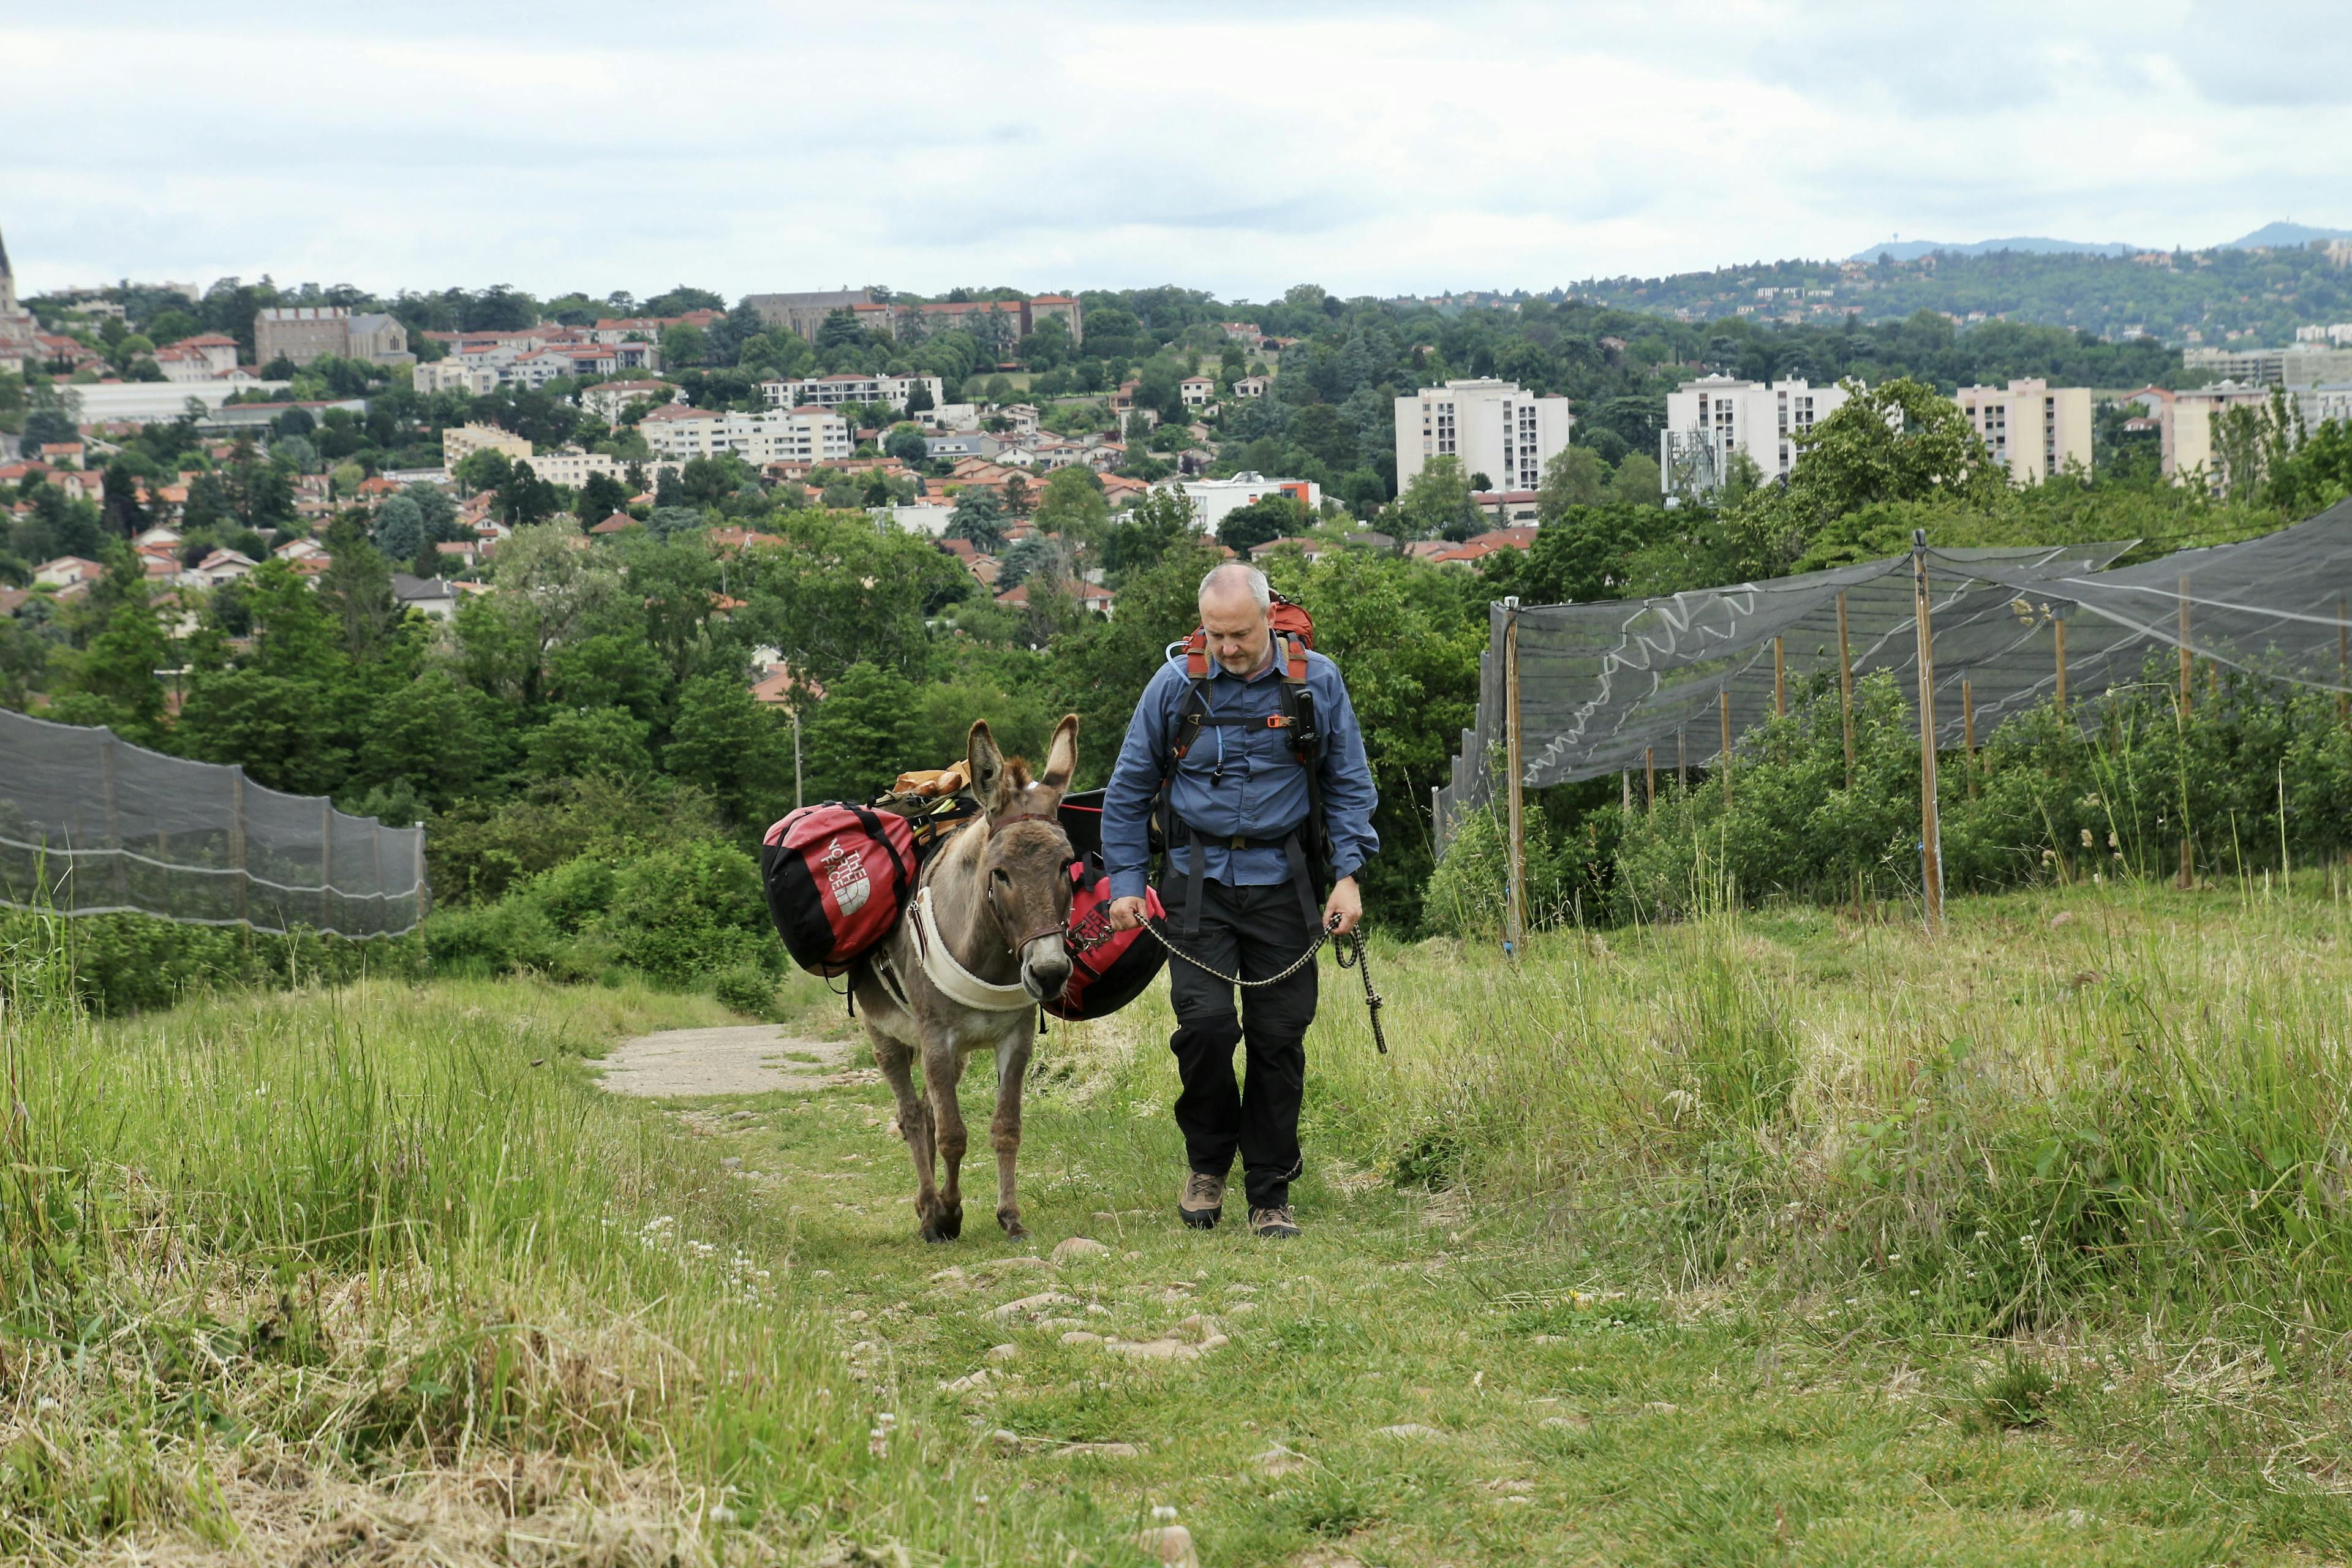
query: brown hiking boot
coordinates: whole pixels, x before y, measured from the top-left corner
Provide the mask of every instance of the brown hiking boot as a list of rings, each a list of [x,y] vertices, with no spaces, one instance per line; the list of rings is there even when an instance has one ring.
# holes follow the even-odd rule
[[[1223,1195],[1226,1184],[1224,1176],[1192,1171],[1188,1176],[1179,1201],[1180,1216],[1188,1227],[1201,1229],[1213,1228],[1221,1218]]]
[[[1298,1237],[1300,1230],[1287,1204],[1275,1207],[1251,1210],[1248,1218],[1248,1227],[1254,1235],[1265,1238],[1286,1238]]]

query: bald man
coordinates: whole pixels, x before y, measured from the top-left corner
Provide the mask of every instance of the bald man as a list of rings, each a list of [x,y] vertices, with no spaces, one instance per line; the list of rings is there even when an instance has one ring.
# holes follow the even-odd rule
[[[1379,847],[1371,820],[1378,798],[1351,703],[1336,664],[1309,652],[1307,673],[1318,738],[1311,764],[1301,764],[1284,724],[1283,664],[1269,621],[1271,592],[1263,573],[1237,562],[1214,568],[1202,582],[1198,602],[1210,655],[1203,721],[1181,760],[1171,755],[1196,695],[1181,652],[1154,675],[1139,702],[1105,795],[1101,835],[1115,929],[1129,929],[1144,918],[1150,816],[1165,781],[1171,807],[1160,893],[1176,945],[1223,974],[1265,980],[1292,964],[1312,944],[1318,923],[1342,934],[1354,929],[1362,912],[1355,876]],[[1238,988],[1181,958],[1168,965],[1177,1026],[1171,1042],[1183,1086],[1174,1109],[1190,1164],[1177,1207],[1187,1226],[1214,1227],[1235,1153],[1242,1159],[1251,1232],[1269,1238],[1298,1234],[1288,1189],[1302,1169],[1297,1131],[1304,1072],[1304,1037],[1317,1011],[1318,966],[1311,963],[1276,985]],[[1315,830],[1307,766],[1315,768],[1322,806],[1319,836]],[[1233,1054],[1245,1041],[1246,1080],[1237,1086]]]

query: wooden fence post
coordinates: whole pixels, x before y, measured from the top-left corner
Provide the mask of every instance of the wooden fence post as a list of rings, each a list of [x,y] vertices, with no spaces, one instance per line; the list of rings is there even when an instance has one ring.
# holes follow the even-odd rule
[[[2352,601],[2339,595],[2339,686],[2352,687]],[[2352,693],[2338,691],[2337,703],[2340,719],[2352,720]]]
[[[2065,620],[2063,615],[2054,615],[2053,626],[2055,645],[2055,705],[2062,717],[2065,712],[2067,702],[2067,675],[2065,637]]]
[[[337,896],[334,889],[332,858],[333,809],[331,798],[322,796],[320,800],[320,832],[319,921],[321,930],[340,930],[340,911],[336,910]]]
[[[1678,725],[1676,732],[1676,777],[1678,789],[1686,793],[1688,787],[1687,768],[1687,753],[1685,730]]]
[[[105,820],[105,837],[111,863],[111,879],[116,905],[124,908],[130,907],[126,856],[121,840],[117,792],[117,752],[121,743],[110,730],[105,731],[100,752],[102,799]]]
[[[1776,718],[1786,716],[1785,663],[1783,637],[1777,636],[1772,640],[1774,668],[1774,699]]]
[[[1916,626],[1919,668],[1918,697],[1922,773],[1921,794],[1923,895],[1927,930],[1932,934],[1940,930],[1943,919],[1943,895],[1939,823],[1937,798],[1937,758],[1931,613],[1924,528],[1914,531],[1913,553]]]
[[[1645,812],[1654,812],[1656,790],[1656,771],[1654,747],[1647,747],[1644,752],[1645,764],[1645,795],[1644,806]]]
[[[1971,677],[1964,673],[1961,683],[1961,695],[1963,710],[1967,784],[1969,797],[1975,798],[1978,792],[1976,773],[1977,760]]]

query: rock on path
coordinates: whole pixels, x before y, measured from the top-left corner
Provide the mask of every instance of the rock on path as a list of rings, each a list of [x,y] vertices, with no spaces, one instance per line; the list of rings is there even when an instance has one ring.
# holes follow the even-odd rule
[[[788,1036],[778,1026],[760,1025],[664,1031],[627,1040],[603,1061],[603,1086],[617,1093],[656,1098],[732,1095],[786,1090],[805,1091],[831,1086],[849,1065],[850,1041],[811,1041]]]

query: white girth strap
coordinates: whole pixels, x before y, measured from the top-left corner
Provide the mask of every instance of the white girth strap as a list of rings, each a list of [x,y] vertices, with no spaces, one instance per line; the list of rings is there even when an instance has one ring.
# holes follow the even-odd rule
[[[979,1012],[1017,1012],[1038,1006],[1038,1003],[1023,984],[1004,985],[987,983],[962,967],[950,952],[937,925],[929,886],[919,889],[916,902],[918,943],[925,973],[936,988],[954,1003]]]

